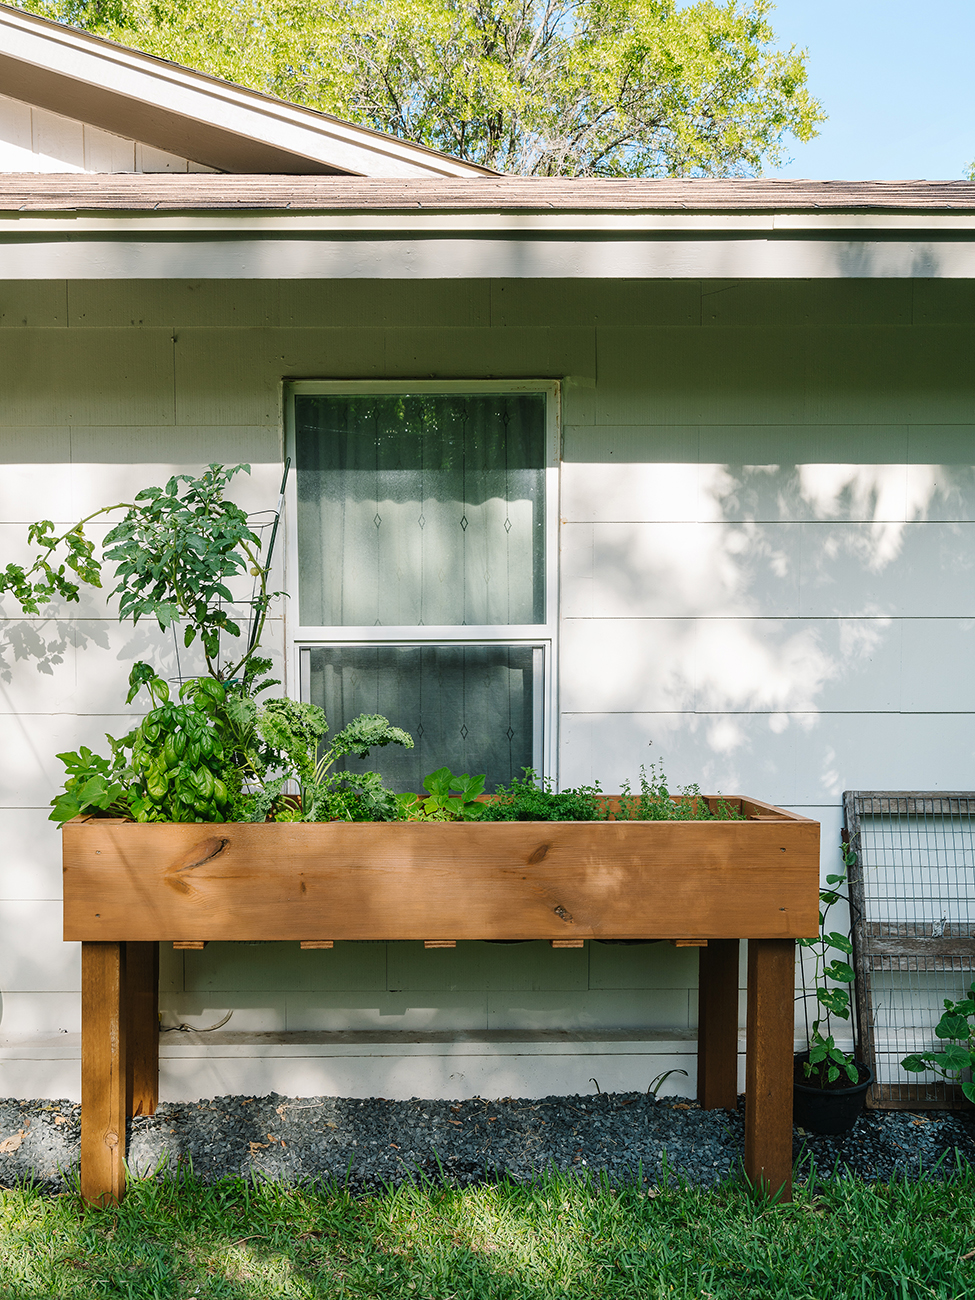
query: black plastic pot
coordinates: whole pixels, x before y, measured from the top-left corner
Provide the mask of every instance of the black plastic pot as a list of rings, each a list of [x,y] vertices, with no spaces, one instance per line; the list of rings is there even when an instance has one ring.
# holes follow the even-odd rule
[[[861,1076],[860,1083],[840,1088],[825,1088],[794,1082],[793,1118],[795,1124],[811,1132],[824,1135],[835,1135],[850,1132],[863,1109],[866,1091],[874,1081],[873,1071],[857,1061]]]

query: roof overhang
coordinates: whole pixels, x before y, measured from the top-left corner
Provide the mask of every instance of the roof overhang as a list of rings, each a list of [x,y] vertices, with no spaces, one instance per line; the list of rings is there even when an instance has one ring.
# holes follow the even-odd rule
[[[267,96],[0,4],[0,90],[4,94],[226,172],[353,175],[383,177],[484,177],[492,172],[412,143]]]
[[[337,178],[181,175],[0,177],[0,276],[11,278],[315,278],[320,279],[385,278],[971,278],[975,277],[975,185],[961,182],[844,183],[739,181],[579,181],[496,178],[476,180],[357,180]]]

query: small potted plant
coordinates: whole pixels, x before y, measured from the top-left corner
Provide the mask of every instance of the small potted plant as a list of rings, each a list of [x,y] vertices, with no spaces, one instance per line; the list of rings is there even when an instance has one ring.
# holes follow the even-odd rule
[[[799,998],[805,1003],[815,997],[819,1010],[808,1031],[808,1048],[795,1057],[793,1114],[795,1123],[806,1130],[821,1134],[839,1134],[847,1132],[853,1127],[863,1108],[866,1092],[873,1081],[873,1070],[856,1060],[855,1052],[847,1053],[836,1045],[832,1018],[850,1022],[851,1006],[850,988],[856,975],[848,959],[852,952],[852,942],[848,936],[828,928],[830,910],[841,900],[849,902],[848,895],[840,892],[847,879],[846,870],[826,877],[827,888],[820,891],[820,931],[816,938],[798,939],[798,945],[814,953],[813,992],[803,991]],[[844,867],[850,866],[850,851],[842,845]]]

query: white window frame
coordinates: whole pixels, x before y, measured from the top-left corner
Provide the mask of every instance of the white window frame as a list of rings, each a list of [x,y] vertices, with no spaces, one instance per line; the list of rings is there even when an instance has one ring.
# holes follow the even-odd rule
[[[427,644],[481,646],[495,644],[532,647],[543,656],[542,671],[535,674],[533,764],[546,780],[557,781],[559,577],[559,474],[561,451],[561,386],[558,380],[305,380],[289,380],[284,388],[285,446],[294,466],[286,486],[286,571],[292,600],[286,621],[286,652],[300,698],[307,698],[307,657],[301,651],[327,645],[372,646],[383,644],[413,648]],[[297,482],[294,400],[297,395],[375,395],[414,394],[540,393],[546,396],[545,527],[544,536],[545,622],[540,624],[470,626],[439,626],[329,627],[301,625],[298,587]]]

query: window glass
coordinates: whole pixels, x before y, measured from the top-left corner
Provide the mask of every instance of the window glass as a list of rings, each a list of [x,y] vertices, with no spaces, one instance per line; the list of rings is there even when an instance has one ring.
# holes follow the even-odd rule
[[[295,394],[299,615],[303,627],[335,627],[539,624],[545,621],[544,535],[545,398],[543,394],[435,394],[335,395]]]
[[[455,773],[486,774],[488,791],[540,762],[533,733],[533,695],[542,670],[541,652],[530,646],[432,645],[420,646],[332,646],[309,648],[308,699],[324,709],[331,729],[335,731],[360,713],[380,713],[412,734],[416,747],[410,751],[393,745],[375,751],[364,761],[348,759],[348,771],[380,771],[389,786],[398,791],[421,791],[423,776],[445,764]]]

